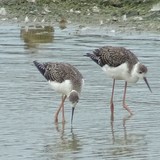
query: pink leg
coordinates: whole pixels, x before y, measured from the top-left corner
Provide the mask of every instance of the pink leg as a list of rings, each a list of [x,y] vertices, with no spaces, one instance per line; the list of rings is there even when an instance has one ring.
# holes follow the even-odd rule
[[[123,105],[124,109],[125,109],[132,115],[133,114],[125,102],[126,96],[127,82],[125,82],[125,85],[123,99]]]
[[[112,92],[110,103],[111,115],[111,119],[113,122],[114,118],[114,106],[113,102],[114,90],[115,83],[115,79],[113,79]]]
[[[55,119],[55,123],[58,123],[58,115],[62,107],[63,109],[64,105],[64,102],[66,98],[65,96],[64,99],[62,95],[62,100],[60,105],[57,111],[56,110]]]
[[[66,94],[63,98],[62,113],[62,123],[66,123],[65,122],[64,109],[64,102],[67,97]]]

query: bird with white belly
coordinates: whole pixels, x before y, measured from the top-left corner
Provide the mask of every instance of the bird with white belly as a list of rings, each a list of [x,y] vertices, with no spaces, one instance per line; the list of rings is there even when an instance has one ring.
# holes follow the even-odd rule
[[[87,53],[85,56],[89,57],[102,68],[103,71],[113,79],[112,93],[110,101],[111,114],[113,115],[114,109],[113,97],[114,93],[115,80],[123,80],[125,81],[125,85],[123,97],[123,106],[131,115],[133,114],[129,107],[128,106],[125,101],[126,99],[126,94],[127,84],[130,83],[135,83],[140,79],[144,79],[144,80],[148,87],[151,92],[152,92],[146,77],[145,76],[148,70],[146,66],[139,62],[138,58],[129,50],[123,47],[104,46],[104,47],[99,48],[94,50],[93,53]]]
[[[78,69],[71,65],[67,63],[59,63],[57,62],[53,63],[49,62],[45,63],[40,63],[36,61],[34,61],[34,63],[37,68],[40,72],[47,80],[52,87],[56,92],[61,93],[62,97],[61,103],[55,115],[55,121],[57,124],[58,120],[58,115],[61,109],[62,111],[62,123],[66,122],[65,121],[64,110],[64,103],[67,97],[69,97],[68,98],[72,105],[72,111],[71,124],[73,120],[73,118],[74,110],[77,103],[78,103],[80,95],[82,88],[84,82],[82,74],[78,71]]]

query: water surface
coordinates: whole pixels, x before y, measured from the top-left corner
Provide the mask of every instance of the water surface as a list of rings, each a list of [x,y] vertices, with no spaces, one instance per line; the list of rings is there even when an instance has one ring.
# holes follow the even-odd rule
[[[132,31],[122,31],[109,27],[80,27],[76,24],[68,25],[66,29],[62,29],[57,26],[35,28],[35,25],[30,28],[12,24],[4,24],[0,26],[0,76],[0,126],[1,130],[0,135],[0,159],[6,160],[21,159],[25,160],[29,159],[36,160],[49,160],[54,159],[61,160],[88,159],[86,160],[101,159],[105,159],[118,160],[122,159],[149,160],[156,160],[160,158],[159,147],[160,149],[160,120],[159,122],[160,104],[159,96],[160,76],[159,64],[160,60],[160,33],[152,33]],[[148,68],[148,73],[147,77],[153,92],[154,93],[150,93],[145,83],[141,80],[136,84],[128,87],[127,94],[127,103],[135,114],[130,117],[126,111],[122,108],[122,100],[124,85],[124,81],[117,81],[115,89],[115,117],[114,122],[110,122],[110,112],[109,103],[111,94],[112,80],[103,73],[99,67],[88,58],[83,56],[85,53],[90,52],[94,49],[104,45],[123,46],[131,49]],[[53,91],[37,70],[33,64],[33,60],[37,60],[41,62],[51,61],[56,62],[68,62],[77,67],[82,73],[85,79],[85,85],[79,102],[75,111],[73,127],[71,131],[70,117],[71,119],[71,105],[67,100],[65,106],[65,117],[68,122],[64,125],[61,124],[61,114],[59,118],[60,124],[54,125],[54,114],[60,102],[61,96]]]

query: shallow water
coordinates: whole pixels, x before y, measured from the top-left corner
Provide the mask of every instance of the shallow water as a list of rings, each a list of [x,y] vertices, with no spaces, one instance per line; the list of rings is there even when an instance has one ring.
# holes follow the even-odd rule
[[[134,159],[138,160],[143,159],[147,160],[149,159],[156,160],[160,158],[160,126],[159,116],[160,110],[159,90],[160,82],[160,72],[159,68],[160,54],[160,33],[144,33],[136,31],[122,31],[109,27],[87,27],[81,28],[76,24],[67,26],[67,28],[62,29],[57,26],[36,29],[32,29],[13,24],[4,24],[0,26],[0,76],[0,126],[1,130],[0,135],[0,159],[7,160],[20,159],[45,160],[55,159],[59,160],[63,159],[67,160],[82,159],[109,159],[113,160],[128,159]],[[115,115],[114,122],[110,122],[110,112],[109,103],[111,94],[112,80],[103,73],[100,68],[88,58],[82,55],[104,45],[124,46],[131,49],[148,68],[148,73],[147,77],[153,92],[154,93],[150,93],[145,83],[141,80],[136,84],[128,87],[127,94],[127,102],[135,114],[129,118],[127,111],[123,110],[122,101],[124,81],[116,81],[114,102],[115,100]],[[68,122],[64,125],[60,124],[54,125],[54,114],[60,102],[60,95],[54,92],[37,70],[33,64],[33,60],[37,60],[41,62],[52,61],[68,62],[77,67],[82,73],[85,79],[85,85],[79,102],[75,111],[73,128],[71,130],[71,125],[70,121],[71,115],[71,104],[66,100],[65,111],[65,117]],[[58,120],[61,122],[61,115]]]

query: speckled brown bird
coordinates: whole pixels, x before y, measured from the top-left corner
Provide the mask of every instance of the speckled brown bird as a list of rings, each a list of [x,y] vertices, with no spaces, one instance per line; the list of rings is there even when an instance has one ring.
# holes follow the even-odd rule
[[[110,106],[112,115],[113,115],[114,109],[113,98],[114,92],[115,80],[123,80],[125,81],[125,85],[123,99],[123,106],[131,115],[132,113],[132,112],[127,105],[125,101],[126,97],[127,82],[128,83],[136,83],[139,79],[143,78],[149,89],[151,92],[151,89],[148,82],[147,83],[147,79],[145,76],[148,70],[146,66],[139,62],[138,58],[129,50],[123,47],[104,46],[104,47],[99,48],[94,50],[93,53],[87,53],[85,56],[89,57],[102,68],[102,70],[110,76],[113,80],[112,93],[110,102]]]
[[[73,120],[73,116],[75,107],[79,100],[79,98],[82,88],[84,82],[82,74],[78,71],[78,69],[71,65],[67,63],[59,63],[57,62],[53,63],[49,62],[45,63],[42,64],[36,61],[33,62],[42,75],[44,76],[55,91],[62,94],[62,100],[60,105],[55,115],[55,121],[57,124],[58,120],[58,115],[61,109],[62,109],[62,120],[63,124],[65,122],[64,111],[64,103],[67,97],[72,104],[72,111],[71,124]]]

